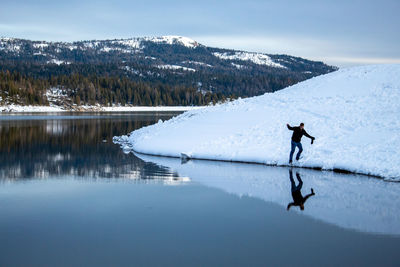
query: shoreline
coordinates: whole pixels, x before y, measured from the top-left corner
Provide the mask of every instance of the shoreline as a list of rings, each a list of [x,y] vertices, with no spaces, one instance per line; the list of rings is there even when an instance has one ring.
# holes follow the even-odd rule
[[[252,161],[238,160],[232,160],[218,159],[206,158],[194,157],[186,158],[170,155],[165,155],[140,152],[130,148],[129,153],[137,154],[146,156],[150,156],[164,158],[168,158],[181,159],[181,161],[185,160],[187,162],[192,160],[217,162],[238,163],[236,164],[262,165],[271,167],[286,168],[294,168],[314,170],[325,172],[323,171],[329,172],[345,174],[353,175],[357,175],[364,176],[381,180],[385,182],[396,183],[400,183],[400,180],[392,177],[387,177],[371,174],[361,172],[353,171],[347,169],[335,168],[326,168],[313,166],[299,165],[295,165],[272,163]],[[118,145],[122,148],[121,143],[115,142],[113,143]]]
[[[200,109],[206,106],[144,106],[116,106],[112,107],[90,106],[80,106],[75,109],[64,109],[60,107],[52,106],[30,106],[10,105],[5,106],[0,106],[0,114],[21,113],[44,113],[81,112],[137,112],[143,112],[166,111],[186,111]]]
[[[282,166],[288,165],[291,132],[286,127],[287,123],[294,125],[304,120],[308,132],[317,137],[317,142],[312,146],[308,140],[303,143],[305,152],[301,161],[293,166],[362,174],[370,176],[378,176],[391,181],[400,181],[400,168],[398,164],[400,155],[393,145],[399,141],[400,136],[395,134],[400,127],[397,116],[399,109],[399,88],[400,80],[397,75],[400,65],[385,65],[383,66],[362,66],[342,70],[302,82],[277,92],[251,98],[241,99],[200,110],[187,112],[169,120],[135,130],[128,135],[120,136],[123,148],[133,149],[137,152],[182,157],[213,160],[237,162],[248,162]]]

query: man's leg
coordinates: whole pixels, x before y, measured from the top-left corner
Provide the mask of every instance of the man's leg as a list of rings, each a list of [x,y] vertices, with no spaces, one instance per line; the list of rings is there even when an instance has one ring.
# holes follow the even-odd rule
[[[292,163],[292,160],[294,152],[296,147],[296,143],[292,141],[291,144],[291,150],[289,159],[289,163]]]
[[[301,180],[300,174],[296,172],[296,176],[299,183],[297,187],[297,190],[301,190],[303,183],[302,178]]]
[[[291,183],[291,192],[294,192],[296,189],[295,180],[294,182],[292,170],[289,170],[289,175]]]
[[[302,145],[300,142],[295,144],[297,145],[297,146],[299,150],[296,156],[296,160],[299,160],[301,154],[303,150]]]

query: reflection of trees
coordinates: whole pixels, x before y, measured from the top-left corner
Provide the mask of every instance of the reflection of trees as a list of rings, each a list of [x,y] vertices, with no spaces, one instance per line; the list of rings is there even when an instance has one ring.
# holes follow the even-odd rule
[[[146,163],[131,154],[126,156],[119,147],[111,142],[113,136],[125,134],[141,127],[155,123],[160,119],[167,119],[172,115],[152,115],[106,116],[88,119],[56,119],[40,120],[0,120],[0,179],[12,179],[66,175],[98,177],[122,177],[134,179],[147,179],[157,177],[156,175],[177,177],[167,169],[151,163]]]

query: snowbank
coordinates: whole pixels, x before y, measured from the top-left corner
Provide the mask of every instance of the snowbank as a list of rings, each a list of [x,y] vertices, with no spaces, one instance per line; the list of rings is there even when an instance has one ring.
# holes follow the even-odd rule
[[[380,176],[389,179],[400,180],[400,152],[398,145],[400,141],[400,64],[356,67],[341,70],[305,81],[277,92],[247,99],[241,99],[229,103],[187,112],[170,120],[137,130],[129,135],[115,139],[126,149],[132,149],[138,152],[157,155],[180,157],[182,152],[193,158],[264,163],[278,165],[286,165],[288,161],[291,132],[286,127],[286,123],[297,125],[301,122],[305,122],[305,129],[317,139],[311,147],[309,138],[303,137],[304,156],[296,165],[306,167],[319,167],[330,170],[341,169],[364,174]]]
[[[9,104],[11,105],[0,106],[0,112],[60,112],[67,111],[60,107],[54,106],[30,106],[32,105],[26,106],[19,105]]]

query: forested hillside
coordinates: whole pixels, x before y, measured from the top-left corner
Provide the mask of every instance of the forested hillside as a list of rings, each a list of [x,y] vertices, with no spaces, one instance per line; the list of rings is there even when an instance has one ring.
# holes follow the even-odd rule
[[[83,41],[70,43],[54,42],[43,42],[9,38],[0,38],[0,94],[2,104],[14,103],[24,105],[48,105],[49,93],[55,89],[73,104],[108,105],[121,104],[154,106],[159,105],[202,105],[231,98],[253,96],[275,91],[309,78],[336,70],[336,68],[325,64],[287,55],[272,55],[206,47],[189,38],[172,36],[151,38],[137,38],[117,40],[91,41]]]

